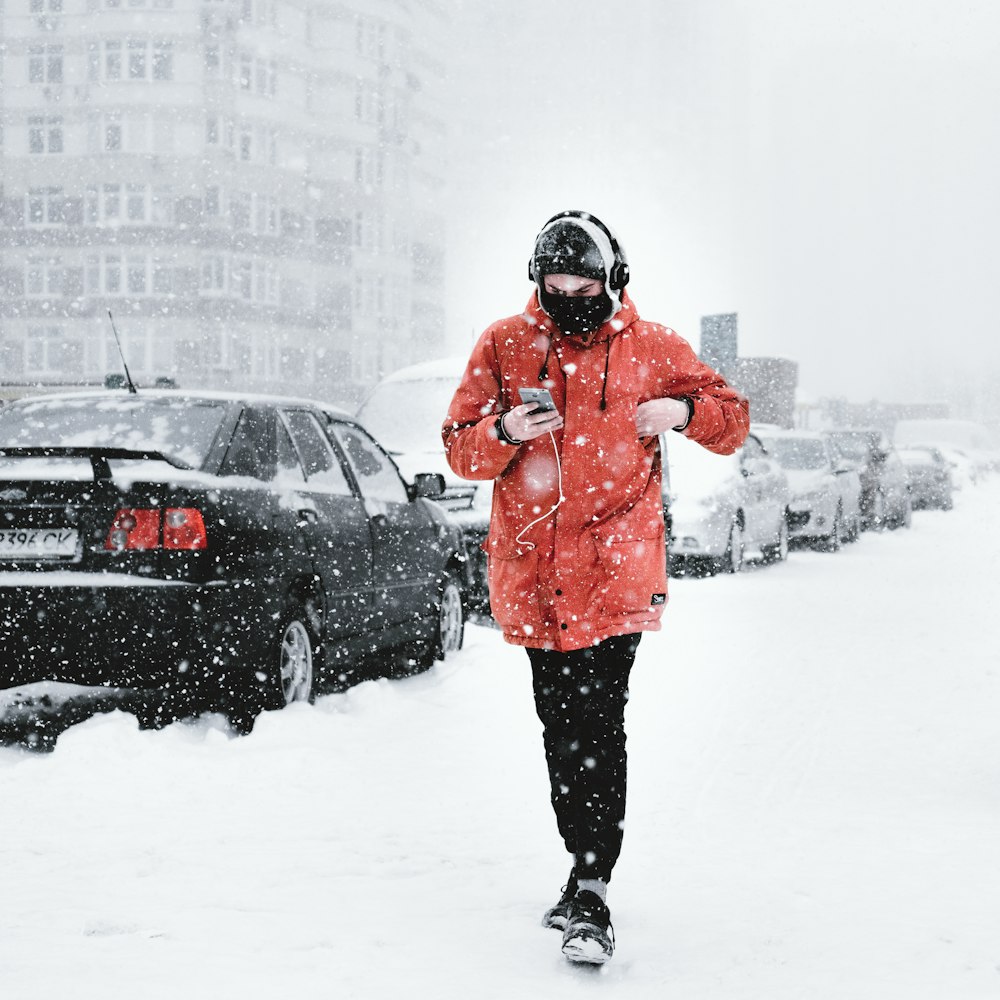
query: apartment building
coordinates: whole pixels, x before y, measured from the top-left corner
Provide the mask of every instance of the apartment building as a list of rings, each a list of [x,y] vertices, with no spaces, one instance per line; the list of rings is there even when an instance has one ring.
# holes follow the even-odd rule
[[[431,41],[448,12],[438,0],[373,0],[361,4],[320,0],[0,0],[0,381],[63,383],[98,380],[121,369],[107,311],[112,312],[133,376],[145,381],[167,375],[183,385],[305,393],[350,404],[387,371],[441,352],[446,339],[443,308],[444,234],[441,205],[445,159],[444,70]]]

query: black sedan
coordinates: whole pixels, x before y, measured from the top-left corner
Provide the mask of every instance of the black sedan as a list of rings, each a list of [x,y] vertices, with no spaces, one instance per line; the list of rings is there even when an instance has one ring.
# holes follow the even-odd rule
[[[152,722],[211,707],[223,709],[239,727],[249,727],[259,711],[309,699],[325,688],[343,687],[371,672],[413,672],[462,645],[467,568],[462,536],[432,499],[444,489],[440,475],[420,475],[409,488],[380,445],[346,413],[306,400],[226,394],[91,392],[25,399],[0,408],[0,689],[43,679],[156,692],[147,704]]]

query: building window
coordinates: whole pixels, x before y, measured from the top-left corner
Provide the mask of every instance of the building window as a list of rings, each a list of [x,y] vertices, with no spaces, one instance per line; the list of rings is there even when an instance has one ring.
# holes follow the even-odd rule
[[[173,189],[168,186],[157,186],[152,189],[150,221],[155,225],[173,225]]]
[[[359,55],[370,58],[384,61],[385,35],[385,25],[373,18],[362,16],[358,16],[356,26],[356,49]]]
[[[373,124],[381,123],[383,114],[381,101],[377,86],[372,81],[364,80],[356,80],[355,109],[356,119],[364,123]]]
[[[220,78],[222,74],[222,64],[219,45],[215,44],[206,46],[204,54],[204,64],[206,77],[216,79]]]
[[[29,83],[63,83],[63,45],[33,45],[29,47],[28,68]]]
[[[49,258],[33,257],[28,259],[25,268],[25,293],[27,297],[39,298],[61,296],[63,288],[63,270],[59,258]]]
[[[173,43],[164,41],[150,41],[142,39],[129,39],[126,44],[127,61],[123,61],[123,43],[119,40],[107,40],[102,42],[98,50],[91,49],[90,62],[90,78],[95,79],[99,75],[104,82],[114,82],[126,79],[134,81],[173,80]]]
[[[29,132],[29,153],[34,154],[54,154],[63,152],[63,120],[61,116],[30,116],[28,120]]]
[[[120,41],[106,41],[102,43],[103,53],[103,59],[100,63],[103,67],[103,79],[107,81],[116,81],[122,79],[122,45]]]
[[[26,203],[26,221],[28,226],[37,227],[62,224],[64,220],[63,212],[65,200],[62,187],[29,188]]]
[[[216,217],[221,214],[221,201],[220,188],[217,186],[210,186],[205,189],[203,204],[203,211],[206,216]]]
[[[149,45],[147,41],[132,40],[128,41],[128,77],[132,80],[147,80],[148,49]]]
[[[58,14],[63,12],[63,0],[30,0],[30,10],[32,14]]]
[[[145,222],[150,218],[149,203],[150,192],[148,185],[140,185],[128,184],[126,188],[126,220],[130,223],[140,223]]]
[[[123,131],[120,118],[115,113],[108,113],[105,117],[103,127],[103,150],[107,152],[120,152],[123,148]]]
[[[152,79],[164,81],[173,79],[173,46],[171,42],[155,41],[152,47]]]
[[[224,295],[226,291],[226,259],[221,255],[216,254],[203,257],[201,271],[201,290],[204,295]]]
[[[27,329],[25,364],[27,373],[34,374],[70,373],[77,374],[81,370],[83,362],[82,342],[78,339],[67,337],[59,326],[32,326]]]

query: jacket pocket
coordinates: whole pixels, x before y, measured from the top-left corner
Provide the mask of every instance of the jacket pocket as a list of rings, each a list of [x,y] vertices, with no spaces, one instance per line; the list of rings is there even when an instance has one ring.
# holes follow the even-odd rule
[[[536,551],[504,540],[488,541],[483,547],[487,553],[487,566],[491,613],[496,622],[505,629],[518,631],[525,635],[531,635],[541,627],[541,617],[538,593],[538,559]]]
[[[627,537],[620,531],[609,532],[594,530],[594,538],[599,565],[604,578],[600,588],[601,594],[598,602],[601,612],[608,615],[617,615],[648,612],[653,604],[654,595],[666,594],[666,560],[664,532],[641,538]]]

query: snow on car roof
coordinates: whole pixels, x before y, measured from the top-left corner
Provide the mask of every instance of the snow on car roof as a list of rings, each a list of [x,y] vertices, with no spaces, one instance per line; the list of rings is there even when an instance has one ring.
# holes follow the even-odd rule
[[[78,402],[89,399],[108,401],[120,400],[126,403],[145,400],[174,402],[178,401],[241,402],[264,405],[305,405],[312,406],[348,419],[354,419],[351,414],[339,406],[310,398],[216,390],[141,390],[134,394],[119,389],[111,390],[78,391],[35,395],[12,401],[7,405],[24,406],[40,402],[61,401]]]
[[[403,368],[389,374],[382,379],[382,383],[421,380],[432,378],[449,378],[457,381],[465,370],[467,359],[459,356],[454,356],[424,362]]]

